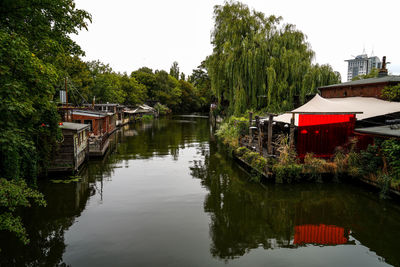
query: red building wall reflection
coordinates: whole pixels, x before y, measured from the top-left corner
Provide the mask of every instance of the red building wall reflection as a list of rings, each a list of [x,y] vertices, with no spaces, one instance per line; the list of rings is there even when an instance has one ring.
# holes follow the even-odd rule
[[[344,244],[348,242],[348,236],[349,232],[345,233],[345,229],[344,228],[332,225],[327,225],[322,224],[318,225],[305,225],[295,226],[294,244],[314,244],[329,245],[333,245]]]

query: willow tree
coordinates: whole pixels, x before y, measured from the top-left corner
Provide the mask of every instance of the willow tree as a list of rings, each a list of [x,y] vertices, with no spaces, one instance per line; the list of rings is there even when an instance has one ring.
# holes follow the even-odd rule
[[[317,88],[321,86],[339,83],[341,82],[341,76],[339,72],[333,70],[330,65],[321,65],[317,64],[310,67],[304,77],[302,86],[300,94],[300,103],[304,103],[307,95],[313,95],[317,93]]]
[[[254,109],[267,108],[275,111],[293,109],[295,97],[300,97],[304,85],[303,78],[312,66],[311,61],[314,54],[306,40],[306,36],[290,24],[280,25],[282,18],[274,16],[266,16],[262,13],[250,9],[245,5],[239,2],[227,2],[223,5],[214,6],[215,25],[212,34],[213,53],[207,59],[206,64],[211,81],[212,89],[219,102],[227,103],[229,113],[241,113],[250,108]]]

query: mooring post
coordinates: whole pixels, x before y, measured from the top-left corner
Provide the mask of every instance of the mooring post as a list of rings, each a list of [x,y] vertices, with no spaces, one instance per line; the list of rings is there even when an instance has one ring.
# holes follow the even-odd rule
[[[272,153],[272,131],[273,115],[271,114],[269,114],[268,121],[268,134],[267,147],[268,155],[272,155],[273,151]]]
[[[295,113],[292,113],[292,117],[290,123],[290,129],[289,144],[291,148],[294,144],[294,138],[295,122]]]

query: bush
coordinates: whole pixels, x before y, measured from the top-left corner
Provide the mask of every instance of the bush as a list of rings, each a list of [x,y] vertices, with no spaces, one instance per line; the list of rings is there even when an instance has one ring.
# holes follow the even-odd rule
[[[253,159],[250,164],[251,164],[252,167],[263,173],[265,172],[265,169],[267,165],[267,159],[259,155],[257,157],[253,158]]]
[[[326,172],[327,167],[327,163],[324,159],[316,158],[313,153],[308,153],[305,155],[303,169],[304,172],[309,174],[311,179],[318,182],[322,182],[322,173]]]
[[[238,156],[256,170],[262,173],[265,173],[265,170],[268,163],[268,160],[256,152],[252,152],[252,151],[245,147],[240,147],[236,149],[236,155]],[[259,177],[252,179],[254,182],[255,180],[260,181],[260,177]],[[259,173],[258,176],[260,176]]]
[[[290,183],[293,181],[298,181],[301,177],[302,169],[302,165],[297,163],[297,155],[295,149],[289,145],[289,140],[288,135],[280,135],[277,140],[277,150],[279,154],[277,161],[271,160],[272,164],[273,164],[272,169],[275,175],[275,179],[276,183],[281,183],[286,182]]]
[[[143,115],[141,118],[141,120],[147,122],[145,121],[149,122],[147,121],[152,121],[154,118],[154,116],[152,115]]]
[[[158,102],[154,105],[154,107],[153,108],[157,110],[160,116],[161,115],[165,115],[169,113],[170,113],[170,109],[165,105],[163,105]]]
[[[400,101],[400,84],[393,86],[386,86],[382,91],[382,97],[387,100],[392,101]]]
[[[234,148],[238,147],[239,140],[240,136],[245,134],[247,132],[248,128],[248,122],[246,118],[242,117],[236,117],[232,116],[226,121],[221,124],[219,128],[216,132],[216,135],[222,139],[224,143],[229,145]]]
[[[238,157],[242,157],[245,153],[247,153],[251,151],[246,147],[240,147],[238,148],[237,148],[235,152]]]
[[[297,164],[282,164],[278,163],[273,166],[273,171],[275,174],[276,183],[281,183],[286,182],[290,183],[293,181],[297,181],[301,178],[302,166],[303,165]]]
[[[278,140],[278,144],[277,148],[278,154],[279,152],[278,162],[283,165],[288,164],[292,164],[297,163],[297,154],[294,148],[290,146],[288,141],[289,139],[287,135],[280,135],[277,140]]]
[[[362,172],[361,168],[360,167],[360,154],[359,154],[355,152],[349,152],[347,156],[347,171],[350,176],[355,177],[360,177]]]
[[[378,154],[380,154],[378,146],[374,145],[369,145],[365,151],[361,151],[360,154],[359,163],[358,163],[361,175],[367,175],[371,173],[375,173],[382,168],[382,157]]]
[[[255,158],[259,157],[259,153],[250,151],[246,153],[241,157],[248,163],[251,164],[251,163]]]
[[[336,166],[335,171],[335,176],[336,180],[346,172],[347,168],[347,159],[346,155],[341,147],[337,149],[335,154],[334,157],[333,162]]]
[[[382,145],[382,148],[383,154],[387,162],[388,168],[388,173],[392,176],[394,181],[399,181],[400,179],[400,140],[396,139],[388,139],[384,141],[383,141],[381,147]]]

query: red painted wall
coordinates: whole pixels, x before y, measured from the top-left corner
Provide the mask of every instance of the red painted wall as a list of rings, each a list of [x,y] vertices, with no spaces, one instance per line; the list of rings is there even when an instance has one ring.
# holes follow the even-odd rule
[[[111,133],[115,128],[115,124],[114,120],[112,120],[110,116],[108,116],[101,118],[97,118],[89,116],[72,114],[72,120],[75,121],[80,120],[80,123],[84,123],[85,120],[92,120],[92,128],[90,133],[94,133],[92,134],[97,135],[108,133]]]
[[[307,153],[313,153],[316,157],[329,158],[335,153],[336,146],[344,146],[349,142],[349,137],[353,135],[353,133],[355,122],[355,118],[353,114],[349,115],[313,115],[299,114],[299,121],[297,141],[296,149],[299,157],[304,158]]]

